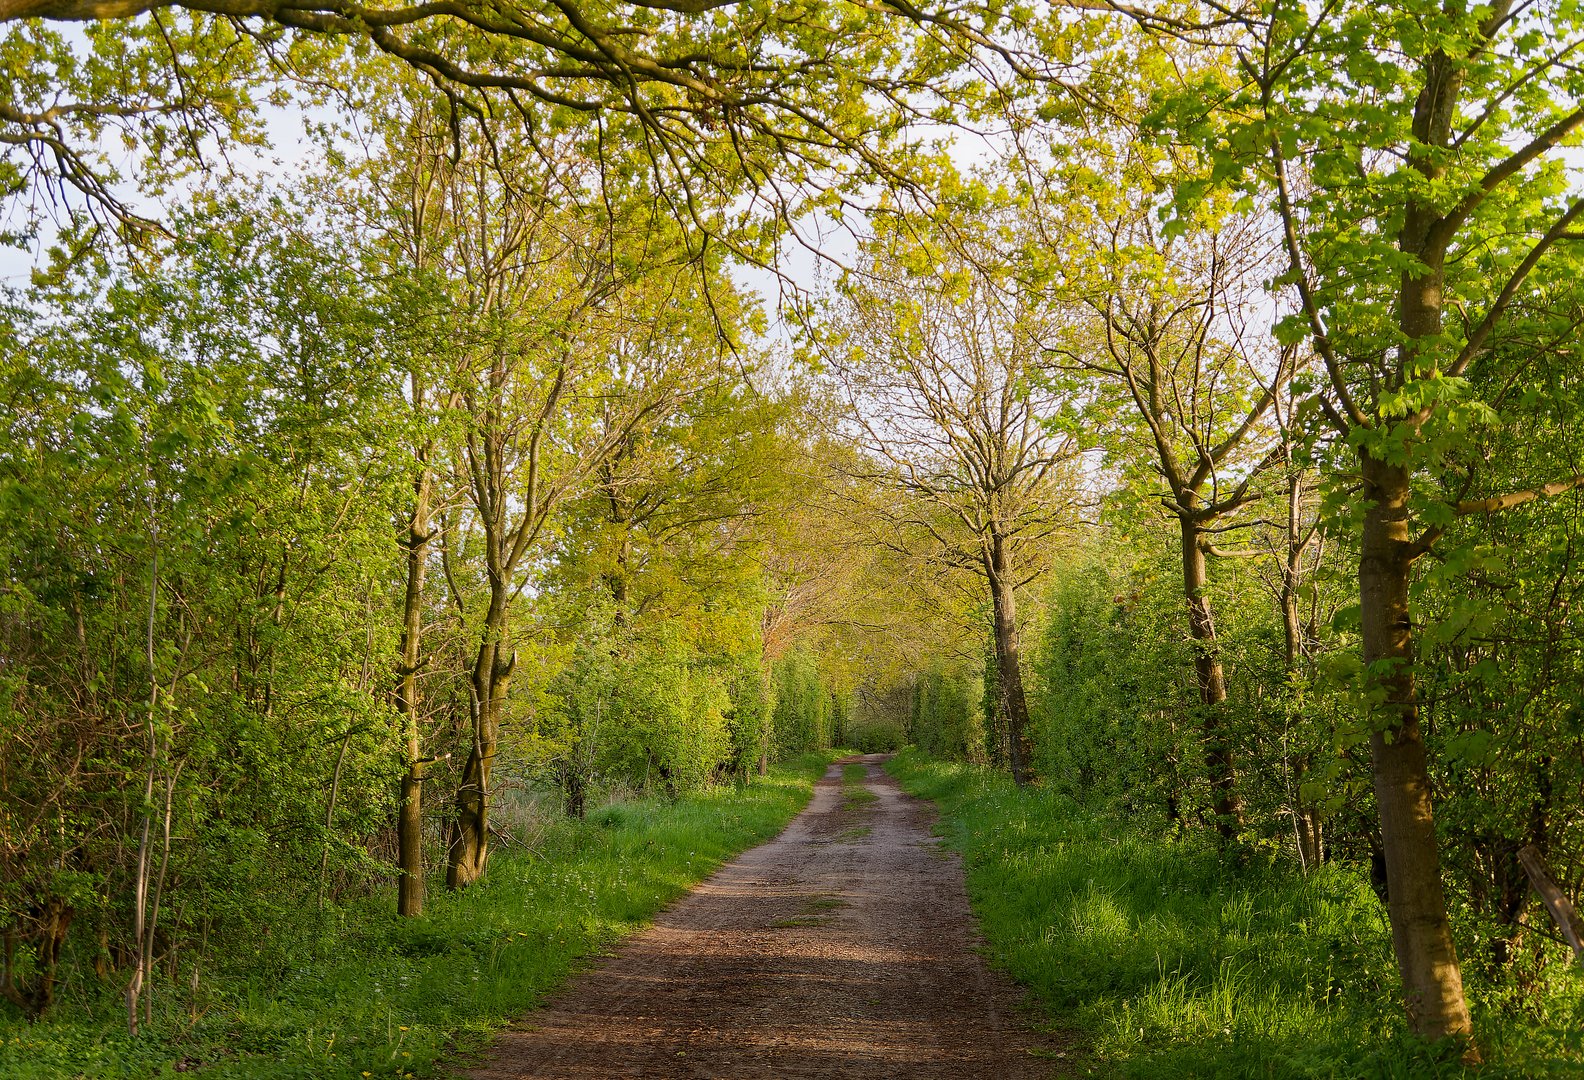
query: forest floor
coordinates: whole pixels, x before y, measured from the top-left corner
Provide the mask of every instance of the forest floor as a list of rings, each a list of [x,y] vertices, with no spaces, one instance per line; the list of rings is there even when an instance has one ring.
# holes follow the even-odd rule
[[[464,1074],[472,1079],[646,1077],[991,1077],[1002,1080],[1062,1075],[1073,1051],[1060,1037],[1039,1032],[1016,984],[985,966],[966,896],[960,859],[930,835],[936,814],[929,804],[905,794],[871,754],[831,765],[807,808],[779,837],[738,857],[656,919],[654,925],[572,980],[559,995],[501,1035],[478,1064]]]

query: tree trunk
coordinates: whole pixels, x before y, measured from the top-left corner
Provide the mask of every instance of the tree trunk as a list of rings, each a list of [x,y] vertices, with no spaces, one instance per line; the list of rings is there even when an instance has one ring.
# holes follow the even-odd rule
[[[574,747],[569,753],[569,759],[562,769],[562,782],[565,813],[568,818],[580,820],[586,817],[587,786],[585,774],[580,759],[580,747]]]
[[[1291,795],[1293,808],[1295,841],[1300,862],[1306,872],[1320,864],[1324,857],[1322,821],[1318,806],[1303,797],[1303,789],[1306,777],[1312,766],[1311,756],[1306,751],[1289,758],[1289,767],[1293,779]],[[1281,605],[1284,631],[1286,671],[1290,681],[1297,677],[1304,631],[1298,608],[1297,590],[1301,551],[1295,543],[1290,543],[1287,562],[1283,570]]]
[[[1299,609],[1299,592],[1303,554],[1307,544],[1302,534],[1302,510],[1303,490],[1302,477],[1293,471],[1288,478],[1287,517],[1287,553],[1282,569],[1280,597],[1284,634],[1284,653],[1286,673],[1291,677],[1297,674],[1303,651],[1305,632]],[[1289,453],[1288,468],[1292,468]]]
[[[999,692],[1006,728],[1008,761],[1015,784],[1026,785],[1032,777],[1032,746],[1028,730],[1028,713],[1021,673],[1015,595],[1004,538],[994,536],[986,568],[992,594],[994,613],[994,639]]]
[[[1281,571],[1280,604],[1283,624],[1285,669],[1290,685],[1297,685],[1304,644],[1312,629],[1305,626],[1299,608],[1299,589],[1302,577],[1303,557],[1310,538],[1304,535],[1302,526],[1303,480],[1301,475],[1292,469],[1290,452],[1286,458],[1289,470],[1287,504],[1287,552]],[[1290,758],[1295,841],[1300,862],[1306,873],[1324,860],[1323,824],[1319,806],[1303,797],[1304,779],[1312,767],[1312,755],[1307,750]]]
[[[1459,963],[1451,937],[1439,867],[1426,750],[1420,729],[1413,665],[1414,645],[1409,587],[1416,553],[1410,533],[1410,465],[1374,457],[1367,443],[1358,451],[1366,504],[1359,559],[1360,609],[1363,659],[1373,699],[1379,702],[1371,718],[1371,754],[1393,939],[1410,1030],[1427,1040],[1472,1036],[1472,1024],[1464,996]],[[1399,248],[1417,261],[1403,269],[1396,313],[1403,340],[1398,352],[1397,379],[1419,378],[1442,331],[1446,253],[1450,240],[1438,207],[1409,199],[1400,227]],[[1445,175],[1445,160],[1421,148],[1447,146],[1463,72],[1445,53],[1437,52],[1425,61],[1425,84],[1415,107],[1413,130],[1419,144],[1408,160],[1428,181],[1438,181]],[[1427,413],[1378,423],[1395,426],[1392,441],[1416,438]],[[1465,1058],[1479,1060],[1471,1042]]]
[[[447,889],[457,890],[474,883],[483,876],[488,855],[488,803],[487,798],[489,766],[481,743],[476,740],[465,763],[456,800],[456,817],[449,846],[447,876]]]
[[[1293,765],[1294,829],[1299,858],[1303,868],[1307,872],[1322,863],[1325,857],[1323,820],[1316,805],[1303,799],[1302,790],[1312,762],[1307,754],[1294,759]]]
[[[134,882],[134,904],[133,935],[137,948],[136,967],[125,991],[129,1034],[135,1037],[139,1034],[139,1012],[140,1000],[151,974],[146,944],[152,936],[148,918],[148,906],[151,864],[152,804],[158,757],[157,715],[159,688],[155,636],[159,583],[159,530],[151,499],[149,528],[151,556],[149,601],[145,626],[145,650],[149,673],[147,720],[147,757],[141,813],[141,824]]]
[[[399,672],[396,702],[402,725],[405,744],[406,770],[402,778],[397,832],[398,842],[398,914],[405,917],[422,914],[425,888],[423,854],[422,812],[422,770],[418,673],[421,666],[422,603],[430,536],[430,474],[427,448],[420,453],[420,472],[414,483],[414,500],[407,538],[407,575]]]
[[[1226,840],[1234,839],[1244,824],[1243,809],[1237,790],[1234,756],[1225,727],[1226,686],[1212,610],[1207,595],[1207,568],[1201,528],[1197,522],[1186,516],[1180,518],[1182,542],[1184,591],[1189,613],[1190,633],[1194,643],[1194,663],[1200,698],[1200,725],[1203,738],[1206,769],[1211,788],[1218,833]]]
[[[483,636],[470,683],[473,738],[457,795],[456,816],[449,847],[447,887],[455,891],[479,880],[485,872],[489,851],[489,806],[491,773],[496,755],[500,718],[516,659],[505,647],[505,625],[507,609],[507,589],[504,581],[491,580],[491,604],[481,631]]]
[[[1408,531],[1409,473],[1403,466],[1385,464],[1361,452],[1367,499],[1359,567],[1363,660],[1380,703],[1372,722],[1371,751],[1388,891],[1388,908],[1410,1029],[1416,1034],[1432,1040],[1471,1036],[1472,1028],[1446,910],[1434,824],[1426,752],[1420,729],[1413,669],[1413,643],[1409,590],[1414,554]]]

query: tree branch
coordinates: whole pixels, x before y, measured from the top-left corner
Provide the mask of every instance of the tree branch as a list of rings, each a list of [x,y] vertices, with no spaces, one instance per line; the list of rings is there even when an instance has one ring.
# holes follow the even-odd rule
[[[1550,498],[1584,486],[1584,473],[1569,478],[1553,482],[1533,488],[1483,499],[1458,501],[1455,505],[1455,511],[1458,517],[1501,512],[1540,498]]]

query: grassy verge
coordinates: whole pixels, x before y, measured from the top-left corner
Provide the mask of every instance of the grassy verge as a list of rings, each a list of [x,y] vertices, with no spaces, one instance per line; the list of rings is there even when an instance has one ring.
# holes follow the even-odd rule
[[[587,958],[646,924],[652,915],[736,853],[773,836],[803,807],[830,757],[808,754],[740,790],[721,788],[676,801],[615,804],[590,814],[588,821],[559,823],[540,839],[536,854],[507,850],[494,855],[486,883],[455,896],[435,891],[422,919],[397,920],[390,896],[373,896],[362,908],[339,911],[342,929],[317,943],[269,953],[286,959],[268,969],[239,967],[206,983],[195,1001],[162,987],[154,1028],[136,1040],[128,1037],[111,993],[95,1008],[62,1009],[43,1023],[0,1020],[0,1075],[11,1080],[167,1077],[196,1069],[205,1077],[329,1080],[436,1075],[441,1057],[481,1046],[499,1026],[530,1008]]]
[[[1329,865],[1308,876],[1258,855],[1230,860],[1200,840],[1175,841],[1140,824],[1095,815],[1046,792],[1017,790],[1008,779],[971,767],[941,763],[909,750],[887,765],[907,790],[937,802],[947,842],[964,854],[970,894],[993,960],[1032,991],[1058,1022],[1083,1030],[1092,1046],[1091,1073],[1139,1078],[1405,1078],[1462,1076],[1465,1069],[1412,1042],[1403,1031],[1385,913],[1360,873]],[[1510,1078],[1584,1075],[1584,988],[1578,975],[1566,975],[1521,1011],[1502,1006],[1503,988],[1472,986],[1477,1030],[1489,1063],[1477,1076]]]

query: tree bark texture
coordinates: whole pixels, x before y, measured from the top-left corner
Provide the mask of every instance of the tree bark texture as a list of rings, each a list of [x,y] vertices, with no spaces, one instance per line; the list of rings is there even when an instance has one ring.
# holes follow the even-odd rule
[[[1289,470],[1287,502],[1287,549],[1281,572],[1280,604],[1283,624],[1285,669],[1290,680],[1297,680],[1304,653],[1304,645],[1313,629],[1306,627],[1299,608],[1299,590],[1302,579],[1304,553],[1313,535],[1304,535],[1302,516],[1304,486],[1302,474],[1293,469],[1290,456],[1286,459]],[[1323,819],[1318,806],[1303,795],[1305,780],[1313,765],[1311,753],[1305,751],[1290,758],[1295,841],[1300,862],[1306,872],[1319,865],[1325,858]]]
[[[1224,839],[1234,839],[1244,824],[1243,806],[1237,791],[1235,758],[1226,729],[1226,685],[1212,609],[1207,594],[1208,577],[1203,534],[1197,522],[1185,516],[1180,518],[1181,527],[1184,593],[1187,603],[1200,705],[1200,726],[1203,739],[1206,771],[1210,783],[1217,830]]]
[[[1325,860],[1325,838],[1323,821],[1315,806],[1301,801],[1301,789],[1308,771],[1301,761],[1295,772],[1295,785],[1300,801],[1294,812],[1294,825],[1299,858],[1305,871],[1312,870]]]
[[[1580,918],[1566,893],[1558,886],[1550,873],[1538,848],[1531,844],[1519,850],[1517,860],[1551,915],[1563,937],[1572,950],[1577,963],[1584,966],[1584,919]]]
[[[1363,659],[1379,701],[1370,742],[1388,890],[1388,907],[1410,1029],[1428,1039],[1471,1035],[1472,1028],[1446,909],[1435,831],[1426,751],[1421,732],[1412,663],[1414,646],[1408,588],[1415,556],[1408,532],[1409,473],[1405,467],[1380,462],[1366,453],[1361,455],[1369,503],[1365,516],[1359,567]]]
[[[485,873],[489,852],[489,808],[491,776],[497,750],[500,719],[515,664],[515,657],[506,646],[505,625],[508,603],[508,590],[505,581],[491,580],[491,602],[483,628],[484,635],[470,679],[472,742],[456,798],[456,815],[449,847],[447,887],[456,890],[477,882]]]
[[[1014,781],[1022,787],[1032,779],[1032,744],[1028,727],[1028,710],[1021,676],[1015,589],[1004,540],[999,536],[993,536],[986,568],[992,594],[994,614],[994,639],[999,692],[1006,728],[1007,758]]]
[[[398,818],[398,914],[404,917],[422,914],[425,893],[422,818],[422,769],[418,675],[421,664],[422,605],[430,538],[430,473],[426,452],[421,455],[420,473],[414,482],[414,498],[406,545],[406,581],[399,675],[396,702],[402,725],[407,769],[402,777]]]
[[[1359,560],[1362,659],[1377,703],[1371,726],[1372,772],[1378,807],[1390,920],[1410,1030],[1423,1038],[1472,1037],[1472,1027],[1446,910],[1433,815],[1429,769],[1421,730],[1413,668],[1414,642],[1409,587],[1417,551],[1410,533],[1411,463],[1376,455],[1366,446],[1358,451],[1366,504]],[[1397,318],[1402,337],[1395,376],[1399,382],[1420,377],[1435,358],[1424,353],[1442,335],[1446,254],[1456,229],[1436,206],[1410,199],[1404,210],[1397,246],[1416,261],[1402,270],[1397,301]],[[1424,61],[1424,85],[1414,107],[1413,132],[1416,143],[1408,164],[1431,182],[1445,176],[1445,158],[1424,148],[1447,148],[1463,78],[1462,66],[1439,50]],[[1427,411],[1396,421],[1411,437],[1429,416]],[[1467,1057],[1478,1060],[1471,1044]]]

